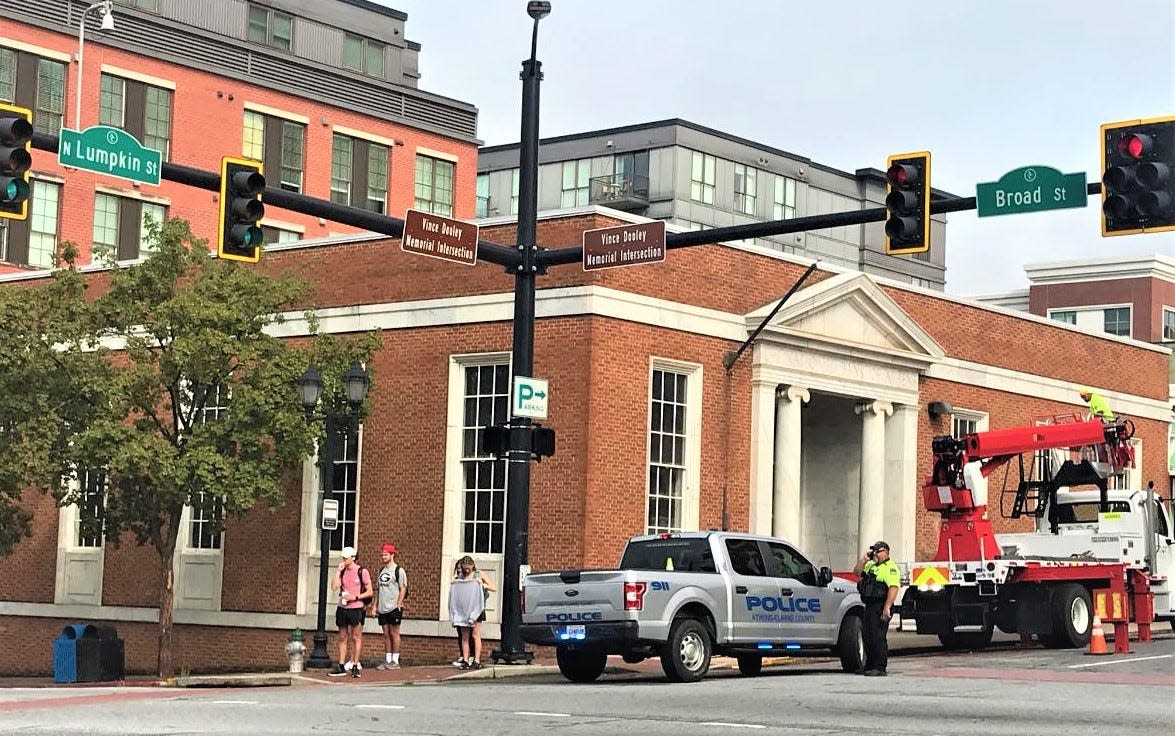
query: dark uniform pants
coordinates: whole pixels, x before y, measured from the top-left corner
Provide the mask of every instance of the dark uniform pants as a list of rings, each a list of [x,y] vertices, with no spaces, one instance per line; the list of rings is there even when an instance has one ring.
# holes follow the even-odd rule
[[[887,637],[889,622],[881,619],[882,611],[884,607],[884,599],[872,602],[866,602],[864,621],[864,643],[866,656],[865,669],[872,670],[887,671],[888,653]]]

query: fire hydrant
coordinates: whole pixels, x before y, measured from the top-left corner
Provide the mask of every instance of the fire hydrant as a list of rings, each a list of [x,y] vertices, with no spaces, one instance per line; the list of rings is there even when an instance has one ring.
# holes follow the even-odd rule
[[[300,628],[295,628],[291,634],[288,642],[286,645],[286,651],[289,662],[289,673],[301,673],[303,670],[305,652],[306,648],[303,642],[303,633]]]

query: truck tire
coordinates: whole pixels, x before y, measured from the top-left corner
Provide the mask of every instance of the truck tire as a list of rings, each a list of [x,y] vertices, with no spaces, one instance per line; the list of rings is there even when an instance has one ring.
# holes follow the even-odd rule
[[[1049,648],[1062,649],[1079,648],[1087,645],[1091,636],[1092,624],[1091,601],[1089,591],[1083,586],[1074,582],[1056,586],[1051,597],[1050,608],[1053,627],[1053,634],[1040,637],[1043,644]]]
[[[938,637],[944,649],[951,650],[981,650],[986,648],[991,642],[993,635],[993,628],[988,628],[983,631],[971,632],[948,632],[940,633]]]
[[[836,650],[840,659],[842,670],[848,673],[857,673],[863,671],[865,663],[865,655],[863,629],[863,621],[859,615],[851,613],[845,616],[841,623]]]
[[[569,681],[579,683],[587,683],[595,681],[604,671],[608,657],[605,651],[593,648],[573,649],[559,646],[556,650],[556,659],[560,673]]]
[[[737,657],[738,669],[742,675],[748,677],[754,677],[761,673],[763,665],[763,657],[759,655],[740,655]]]
[[[678,618],[671,627],[668,641],[663,645],[660,656],[663,671],[669,680],[675,682],[694,682],[701,679],[707,673],[710,663],[712,645],[710,635],[705,625],[701,621],[691,618]]]

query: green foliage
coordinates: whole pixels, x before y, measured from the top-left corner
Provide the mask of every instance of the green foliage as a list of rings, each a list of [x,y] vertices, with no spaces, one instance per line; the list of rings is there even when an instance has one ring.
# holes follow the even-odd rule
[[[182,507],[205,494],[221,499],[226,516],[240,515],[259,503],[272,506],[282,503],[284,483],[313,449],[321,424],[307,424],[296,390],[297,379],[309,364],[318,365],[327,389],[340,385],[339,375],[353,362],[368,362],[379,345],[378,335],[364,334],[348,340],[319,335],[308,341],[281,340],[272,334],[286,312],[306,306],[311,287],[289,275],[270,277],[259,269],[209,257],[206,242],[194,238],[184,221],[173,220],[152,229],[157,250],[142,262],[109,272],[109,288],[99,295],[87,294],[86,279],[74,268],[72,251],[66,252],[66,266],[33,288],[6,287],[0,293],[0,438],[0,553],[6,553],[28,530],[29,517],[20,505],[21,488],[53,493],[61,506],[80,501],[77,478],[84,468],[104,472],[107,482],[103,525],[107,541],[116,544],[126,531],[140,544],[151,544],[169,561],[174,550]],[[305,313],[313,331],[318,327],[311,314]]]

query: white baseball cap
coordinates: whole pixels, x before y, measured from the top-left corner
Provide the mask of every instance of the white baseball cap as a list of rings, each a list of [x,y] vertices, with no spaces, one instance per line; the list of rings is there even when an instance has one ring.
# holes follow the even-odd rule
[[[351,546],[343,547],[340,553],[343,558],[355,557],[357,553],[355,548]]]

